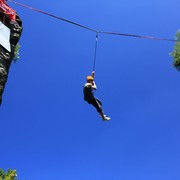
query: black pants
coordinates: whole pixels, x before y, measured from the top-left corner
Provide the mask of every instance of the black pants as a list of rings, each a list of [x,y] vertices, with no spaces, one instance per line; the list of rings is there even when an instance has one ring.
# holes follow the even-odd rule
[[[97,112],[100,112],[98,113],[102,112],[102,102],[98,99],[94,97],[93,99],[87,100],[86,101],[90,104],[91,104],[96,108]]]

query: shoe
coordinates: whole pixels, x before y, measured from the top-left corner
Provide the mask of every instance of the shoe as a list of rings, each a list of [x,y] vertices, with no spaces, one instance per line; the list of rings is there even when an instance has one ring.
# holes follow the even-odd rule
[[[110,117],[108,117],[104,116],[103,120],[105,120],[109,121],[110,119]]]

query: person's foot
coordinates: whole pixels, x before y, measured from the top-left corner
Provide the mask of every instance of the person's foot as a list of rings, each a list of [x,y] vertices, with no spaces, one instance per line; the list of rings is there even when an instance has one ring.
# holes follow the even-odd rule
[[[110,117],[108,117],[104,116],[103,120],[108,121],[110,120]]]

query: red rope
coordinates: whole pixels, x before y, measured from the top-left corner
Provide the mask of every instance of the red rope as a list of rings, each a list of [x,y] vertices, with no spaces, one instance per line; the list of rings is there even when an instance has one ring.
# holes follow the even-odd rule
[[[60,17],[46,12],[39,10],[23,4],[16,2],[12,0],[6,0],[8,1],[23,7],[37,12],[47,15],[52,17],[72,24],[88,30],[98,33],[107,34],[113,35],[126,36],[138,38],[142,38],[149,39],[158,40],[171,41],[175,42],[178,40],[172,39],[162,38],[149,36],[145,36],[132,34],[127,34],[115,32],[111,32],[99,31],[86,26],[80,24],[66,19]]]

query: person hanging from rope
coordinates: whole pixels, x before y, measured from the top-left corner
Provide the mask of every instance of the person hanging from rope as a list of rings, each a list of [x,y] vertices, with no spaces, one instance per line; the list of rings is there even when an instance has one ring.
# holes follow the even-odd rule
[[[84,84],[83,88],[84,96],[84,100],[88,102],[88,103],[93,105],[96,109],[98,113],[99,113],[103,120],[110,120],[110,117],[108,117],[103,113],[102,108],[102,102],[94,96],[93,91],[93,90],[97,90],[97,87],[94,81],[94,77],[95,71],[93,71],[91,76],[87,76],[86,78],[87,82]]]

